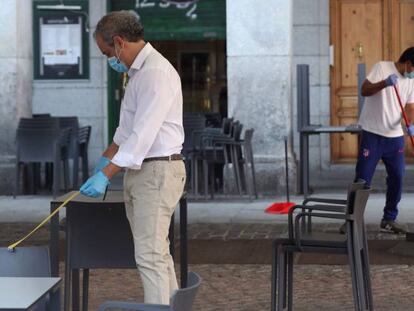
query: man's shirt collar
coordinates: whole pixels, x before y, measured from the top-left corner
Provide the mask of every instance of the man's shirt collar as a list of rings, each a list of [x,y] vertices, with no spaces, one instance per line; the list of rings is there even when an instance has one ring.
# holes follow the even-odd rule
[[[140,52],[139,52],[131,66],[128,72],[128,75],[131,76],[137,71],[140,70],[149,54],[152,52],[153,48],[149,42],[148,41]]]

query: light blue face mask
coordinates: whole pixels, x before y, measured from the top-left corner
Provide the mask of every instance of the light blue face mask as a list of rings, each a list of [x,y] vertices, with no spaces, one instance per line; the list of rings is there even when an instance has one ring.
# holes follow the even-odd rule
[[[414,71],[408,72],[407,71],[407,62],[405,63],[404,76],[405,78],[412,79],[414,78]],[[411,68],[412,69],[413,69],[412,65]]]
[[[406,72],[404,73],[404,77],[410,79],[414,79],[414,71],[410,72]]]
[[[111,68],[118,72],[123,73],[128,72],[129,69],[128,68],[125,64],[120,61],[117,57],[113,56],[113,57],[108,58],[108,63]]]

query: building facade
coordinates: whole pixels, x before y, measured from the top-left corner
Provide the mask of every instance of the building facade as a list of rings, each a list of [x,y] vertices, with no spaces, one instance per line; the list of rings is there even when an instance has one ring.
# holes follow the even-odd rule
[[[296,104],[296,64],[310,64],[310,110],[312,123],[326,125],[342,125],[356,122],[357,114],[356,63],[367,62],[368,66],[379,59],[395,59],[406,45],[414,45],[412,31],[404,25],[404,36],[397,41],[392,36],[403,28],[391,20],[395,14],[409,22],[409,12],[414,11],[414,2],[397,0],[369,1],[319,0],[200,0],[184,2],[175,8],[190,21],[204,18],[202,6],[221,7],[223,18],[218,19],[213,30],[204,32],[204,38],[195,39],[189,34],[176,34],[185,38],[181,41],[175,37],[165,40],[163,32],[151,33],[151,23],[146,29],[154,45],[165,53],[177,50],[180,56],[177,66],[183,69],[180,75],[192,74],[184,71],[193,64],[195,71],[203,69],[210,96],[201,104],[213,111],[221,111],[220,90],[227,89],[226,114],[242,122],[246,128],[254,128],[254,155],[258,178],[258,187],[261,193],[284,193],[284,137],[288,137],[289,147],[290,178],[293,185],[297,184],[297,165],[299,157]],[[2,61],[0,75],[0,116],[3,121],[0,125],[0,193],[11,193],[14,177],[14,139],[18,119],[36,113],[48,113],[61,116],[78,115],[81,124],[93,126],[89,154],[91,167],[96,162],[112,135],[117,107],[114,103],[119,99],[117,82],[108,70],[106,59],[96,47],[92,34],[97,21],[112,8],[132,8],[143,17],[144,28],[147,8],[153,6],[173,8],[169,1],[153,0],[63,0],[3,0],[0,15],[0,54]],[[35,79],[33,25],[35,6],[45,3],[51,5],[87,5],[84,21],[87,25],[88,63],[89,73],[87,79]],[[310,142],[311,176],[315,183],[328,184],[337,179],[342,186],[352,178],[357,139],[349,135],[335,136],[322,135],[313,137]],[[204,53],[214,56],[214,62],[204,60]],[[386,36],[381,32],[388,24],[390,31]]]

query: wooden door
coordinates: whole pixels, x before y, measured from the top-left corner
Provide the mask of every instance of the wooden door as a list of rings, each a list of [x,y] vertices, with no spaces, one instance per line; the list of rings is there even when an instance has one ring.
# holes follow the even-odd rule
[[[384,0],[331,0],[330,4],[331,16],[331,41],[334,51],[334,62],[331,68],[331,119],[332,125],[348,125],[357,122],[358,116],[357,93],[357,63],[365,63],[368,71],[377,61],[389,59],[388,42],[390,37],[386,31],[388,23],[388,2]],[[334,134],[331,140],[331,150],[333,162],[352,162],[356,157],[358,148],[356,135],[346,134]]]

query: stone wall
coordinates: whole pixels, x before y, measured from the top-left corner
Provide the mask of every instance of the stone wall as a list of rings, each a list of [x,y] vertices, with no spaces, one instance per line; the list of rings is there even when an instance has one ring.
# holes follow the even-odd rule
[[[99,20],[106,12],[106,5],[105,1],[99,0],[89,0],[89,29],[90,65],[90,78],[87,80],[33,80],[33,113],[49,113],[55,116],[78,116],[81,125],[91,125],[92,129],[91,138],[89,146],[89,160],[92,165],[97,161],[107,144],[107,68],[106,61],[99,50],[96,46],[93,36],[94,28]]]
[[[0,14],[0,62],[1,66],[0,75],[0,147],[0,193],[11,193],[13,186],[15,166],[15,137],[17,122],[20,117],[31,117],[32,74],[32,1],[28,0],[17,1],[15,0],[2,0]]]
[[[291,136],[291,95],[292,35],[292,2],[288,0],[263,0],[259,1],[239,0],[227,0],[227,50],[229,115],[242,122],[246,128],[254,128],[253,146],[257,175],[258,190],[262,193],[282,192],[285,184],[284,161],[284,136]],[[296,171],[291,164],[291,173]],[[289,151],[292,164],[292,155]]]

